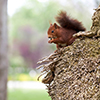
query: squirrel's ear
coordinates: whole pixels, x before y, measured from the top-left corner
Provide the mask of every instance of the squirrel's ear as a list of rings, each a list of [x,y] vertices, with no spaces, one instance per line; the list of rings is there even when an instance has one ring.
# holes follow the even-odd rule
[[[51,27],[52,25],[51,21],[50,20],[49,23]]]
[[[59,27],[55,22],[54,25],[55,29],[58,29]]]

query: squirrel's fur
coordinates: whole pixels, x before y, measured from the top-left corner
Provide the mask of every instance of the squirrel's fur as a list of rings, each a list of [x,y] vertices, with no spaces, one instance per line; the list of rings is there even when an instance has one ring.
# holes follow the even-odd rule
[[[61,13],[59,13],[59,14],[56,18],[56,20],[60,26],[58,26],[55,22],[54,24],[50,24],[50,26],[48,30],[48,38],[49,38],[51,39],[47,42],[50,43],[55,43],[57,46],[57,48],[67,46],[71,44],[72,44],[75,39],[73,36],[73,34],[74,34],[80,31],[85,31],[85,29],[81,23],[81,22],[78,21],[78,20],[70,18],[66,13],[67,12],[61,11]]]
[[[70,18],[67,14],[66,12],[60,11],[62,12],[58,14],[60,15],[56,17],[56,21],[60,24],[61,27],[68,29],[72,29],[76,31],[76,32],[83,31],[86,29],[82,26],[81,22],[78,21],[78,20]]]

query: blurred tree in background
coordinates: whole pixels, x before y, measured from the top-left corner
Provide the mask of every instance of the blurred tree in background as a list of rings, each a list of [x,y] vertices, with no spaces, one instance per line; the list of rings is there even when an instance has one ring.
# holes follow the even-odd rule
[[[7,98],[7,81],[8,67],[8,42],[7,27],[7,0],[0,0],[0,100],[6,100]]]
[[[16,13],[13,16],[9,17],[9,34],[10,42],[9,40],[10,50],[10,73],[26,73],[33,69],[34,68],[38,67],[37,66],[36,62],[42,57],[49,54],[55,50],[53,49],[56,49],[54,45],[52,47],[51,45],[47,43],[48,39],[46,34],[49,26],[49,21],[55,22],[55,17],[58,13],[59,11],[63,10],[67,12],[70,16],[79,20],[80,21],[81,21],[88,31],[91,25],[91,18],[93,11],[92,12],[93,7],[92,3],[90,4],[90,2],[88,4],[86,0],[84,1],[76,0],[78,1],[72,0],[48,0],[45,2],[40,1],[42,0],[26,0],[26,1],[25,5],[18,9]],[[92,5],[90,6],[88,5]]]

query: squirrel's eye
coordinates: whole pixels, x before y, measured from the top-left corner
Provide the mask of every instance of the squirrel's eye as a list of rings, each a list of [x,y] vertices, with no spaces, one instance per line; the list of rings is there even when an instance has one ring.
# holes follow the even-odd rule
[[[53,30],[50,32],[54,33],[54,30]]]

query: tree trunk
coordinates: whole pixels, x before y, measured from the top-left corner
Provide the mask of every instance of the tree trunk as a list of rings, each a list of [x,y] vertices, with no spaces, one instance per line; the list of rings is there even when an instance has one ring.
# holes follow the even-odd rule
[[[0,100],[6,100],[7,98],[7,76],[8,62],[8,57],[7,52],[8,54],[8,47],[7,49],[8,44],[7,46],[8,39],[7,30],[7,0],[0,0]]]
[[[62,48],[56,51],[56,53],[54,53],[49,56],[44,58],[40,61],[37,63],[41,64],[39,68],[43,67],[43,71],[41,72],[46,72],[47,74],[42,80],[43,83],[46,84],[50,84],[48,85],[47,86],[48,92],[52,99],[53,100],[100,100],[100,5],[95,11],[92,17],[93,22],[92,23],[91,30],[87,32],[80,32],[75,34],[74,36],[78,38],[71,44],[71,45],[64,48]]]

